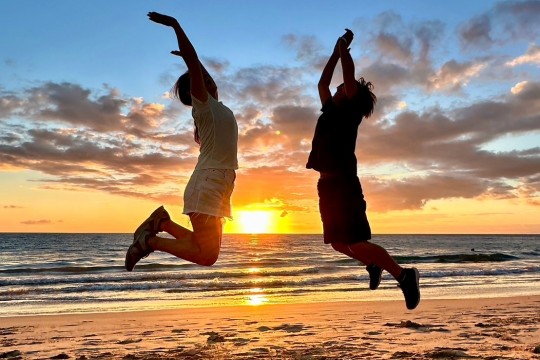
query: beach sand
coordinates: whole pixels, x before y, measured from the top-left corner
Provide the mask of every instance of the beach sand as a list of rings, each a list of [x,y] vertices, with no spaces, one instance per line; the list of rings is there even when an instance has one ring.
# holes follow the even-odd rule
[[[415,311],[407,311],[403,301],[325,303],[185,309],[136,312],[8,317],[0,318],[0,359],[121,359],[125,360],[146,359],[467,359],[540,359],[540,296],[452,300],[423,300]]]

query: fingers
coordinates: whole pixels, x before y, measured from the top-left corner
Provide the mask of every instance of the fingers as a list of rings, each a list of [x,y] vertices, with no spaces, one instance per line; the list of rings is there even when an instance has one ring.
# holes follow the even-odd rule
[[[155,12],[148,12],[147,17],[148,15],[149,19],[155,22],[162,22],[165,18],[166,16],[162,14]]]
[[[181,52],[182,51],[175,50],[173,51],[170,52],[170,53],[176,56],[180,56],[181,57],[183,56]]]
[[[350,45],[354,37],[354,36],[353,32],[349,29],[345,29],[346,32],[345,33],[342,37],[344,39],[345,39],[347,46]]]

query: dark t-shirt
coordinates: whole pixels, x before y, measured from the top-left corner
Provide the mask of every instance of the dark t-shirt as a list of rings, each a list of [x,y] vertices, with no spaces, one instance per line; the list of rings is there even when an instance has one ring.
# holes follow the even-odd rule
[[[358,128],[362,120],[362,114],[358,106],[352,102],[346,102],[342,105],[338,107],[331,98],[321,108],[322,113],[318,120],[316,127],[311,150],[306,167],[320,172],[342,174],[349,174],[356,175],[357,169],[357,160],[355,154],[355,150]]]

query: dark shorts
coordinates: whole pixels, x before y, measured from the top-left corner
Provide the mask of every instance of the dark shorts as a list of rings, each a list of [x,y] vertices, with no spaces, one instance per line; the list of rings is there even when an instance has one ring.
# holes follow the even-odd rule
[[[320,179],[317,185],[319,197],[319,208],[323,225],[325,243],[331,243],[335,242],[351,244],[371,239],[371,229],[366,214],[366,203],[364,199],[360,182],[357,176],[345,176]]]

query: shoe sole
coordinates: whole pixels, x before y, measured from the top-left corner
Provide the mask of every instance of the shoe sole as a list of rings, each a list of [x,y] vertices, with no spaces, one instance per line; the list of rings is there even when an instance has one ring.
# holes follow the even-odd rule
[[[411,308],[407,308],[410,310],[411,310],[415,309],[418,305],[420,301],[420,292],[419,279],[420,277],[418,269],[413,267],[412,270],[414,270],[415,275],[416,279],[416,284],[418,291],[418,300],[415,305]]]
[[[142,259],[148,256],[152,251],[146,253],[146,255],[140,256],[139,256],[138,260],[135,261],[132,266],[128,266],[128,263],[131,263],[133,258],[136,257],[131,254],[131,250],[134,248],[138,253],[142,253],[144,254],[146,250],[143,250],[139,242],[138,244],[136,239],[133,244],[129,246],[129,247],[126,253],[125,260],[125,267],[127,271],[132,271],[138,262]]]
[[[380,285],[380,284],[382,280],[382,274],[383,270],[381,268],[381,270],[378,277],[378,281],[376,285],[377,286],[372,287],[371,284],[371,273],[370,276],[370,282],[369,286],[370,290],[377,290]],[[369,272],[368,273],[369,275]]]
[[[165,212],[165,210],[163,206],[161,206],[152,212],[152,213],[146,220],[141,223],[134,233],[133,243],[135,243],[137,240],[138,235],[143,231],[149,221],[152,221],[152,223],[154,219],[153,219],[158,212],[163,211]]]

